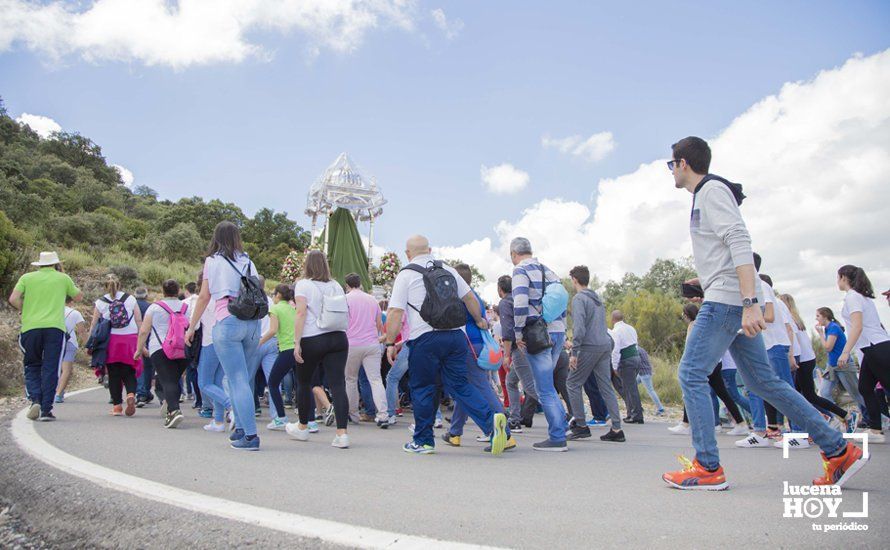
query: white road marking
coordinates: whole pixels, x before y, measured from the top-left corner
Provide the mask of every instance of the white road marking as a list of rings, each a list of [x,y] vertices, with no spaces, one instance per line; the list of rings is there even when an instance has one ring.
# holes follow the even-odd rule
[[[285,512],[206,495],[155,482],[98,465],[74,456],[53,446],[37,433],[34,422],[26,418],[27,408],[13,417],[11,432],[18,445],[30,455],[53,467],[106,488],[137,496],[165,504],[171,504],[189,510],[245,523],[256,526],[351,547],[379,549],[484,549],[489,547],[442,540],[357,526]],[[69,393],[66,397],[102,388],[96,387]]]

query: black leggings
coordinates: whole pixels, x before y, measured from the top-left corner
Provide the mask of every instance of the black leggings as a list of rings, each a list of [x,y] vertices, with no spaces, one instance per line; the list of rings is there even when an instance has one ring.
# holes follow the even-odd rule
[[[708,377],[708,383],[710,387],[724,404],[727,410],[737,424],[744,423],[744,420],[739,410],[737,405],[726,388],[722,375],[722,363],[718,363],[714,370]],[[688,424],[688,415],[684,406],[684,411],[683,422]]]
[[[862,349],[863,357],[859,377],[859,391],[865,401],[870,429],[881,430],[881,403],[875,391],[876,386],[879,381],[885,390],[890,389],[890,341],[886,341]]]
[[[795,382],[796,388],[810,403],[835,415],[845,419],[847,415],[847,411],[837,405],[833,402],[820,396],[816,393],[813,375],[816,364],[816,359],[800,362],[798,369],[795,374]]]
[[[122,390],[125,386],[127,394],[135,394],[137,385],[134,366],[123,363],[108,363],[106,367],[108,375],[108,387],[113,405],[121,405],[123,401],[122,396]]]
[[[277,411],[285,411],[280,387],[282,381],[287,374],[294,371],[297,365],[294,355],[294,349],[280,351],[270,372],[270,376],[268,382],[270,397]]]
[[[155,367],[156,375],[163,388],[164,400],[167,405],[168,412],[181,409],[179,401],[181,393],[179,381],[188,366],[188,359],[178,359],[172,360],[167,357],[163,350],[158,350],[151,355],[152,364]]]
[[[324,371],[324,379],[331,392],[336,419],[337,429],[347,429],[349,405],[345,387],[345,368],[348,352],[348,342],[345,332],[337,331],[301,339],[300,344],[303,363],[297,363],[296,369],[298,386],[298,410],[300,423],[304,425],[314,418],[313,381],[313,375],[319,368]]]

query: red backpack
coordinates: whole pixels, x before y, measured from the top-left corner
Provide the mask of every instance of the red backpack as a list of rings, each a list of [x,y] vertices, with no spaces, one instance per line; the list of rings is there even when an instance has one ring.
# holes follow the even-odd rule
[[[189,325],[189,320],[186,318],[185,313],[188,307],[187,303],[182,303],[180,311],[174,312],[164,301],[160,300],[154,303],[165,310],[169,315],[169,321],[167,333],[162,341],[153,325],[152,330],[158,340],[165,355],[171,360],[180,359],[184,359],[186,355],[185,335]]]

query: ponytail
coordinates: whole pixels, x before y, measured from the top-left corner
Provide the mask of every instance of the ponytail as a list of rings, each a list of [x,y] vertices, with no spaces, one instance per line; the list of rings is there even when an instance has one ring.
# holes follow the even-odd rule
[[[785,304],[788,308],[792,315],[794,321],[799,331],[805,331],[806,327],[800,315],[794,299],[790,294],[780,294],[779,297]]]
[[[119,279],[114,273],[110,273],[106,275],[104,283],[104,287],[110,298],[114,300],[118,291],[120,290],[121,284]]]
[[[817,309],[817,313],[829,320],[829,322],[832,322],[838,325],[843,332],[845,332],[843,325],[836,319],[833,312],[830,308],[826,307],[821,307]]]
[[[859,267],[851,265],[843,265],[838,271],[838,276],[847,279],[851,288],[860,294],[871,299],[875,299],[873,288],[871,283],[863,269]]]

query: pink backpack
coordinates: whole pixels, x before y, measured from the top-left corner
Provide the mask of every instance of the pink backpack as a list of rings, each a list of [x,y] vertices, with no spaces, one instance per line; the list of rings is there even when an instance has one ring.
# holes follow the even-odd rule
[[[162,349],[165,355],[171,360],[182,359],[186,357],[185,351],[186,347],[184,337],[189,325],[189,321],[185,315],[188,305],[183,303],[179,312],[172,311],[168,305],[160,300],[155,303],[169,314],[169,322],[167,334],[162,341],[157,332],[152,326],[155,335],[161,344]]]

